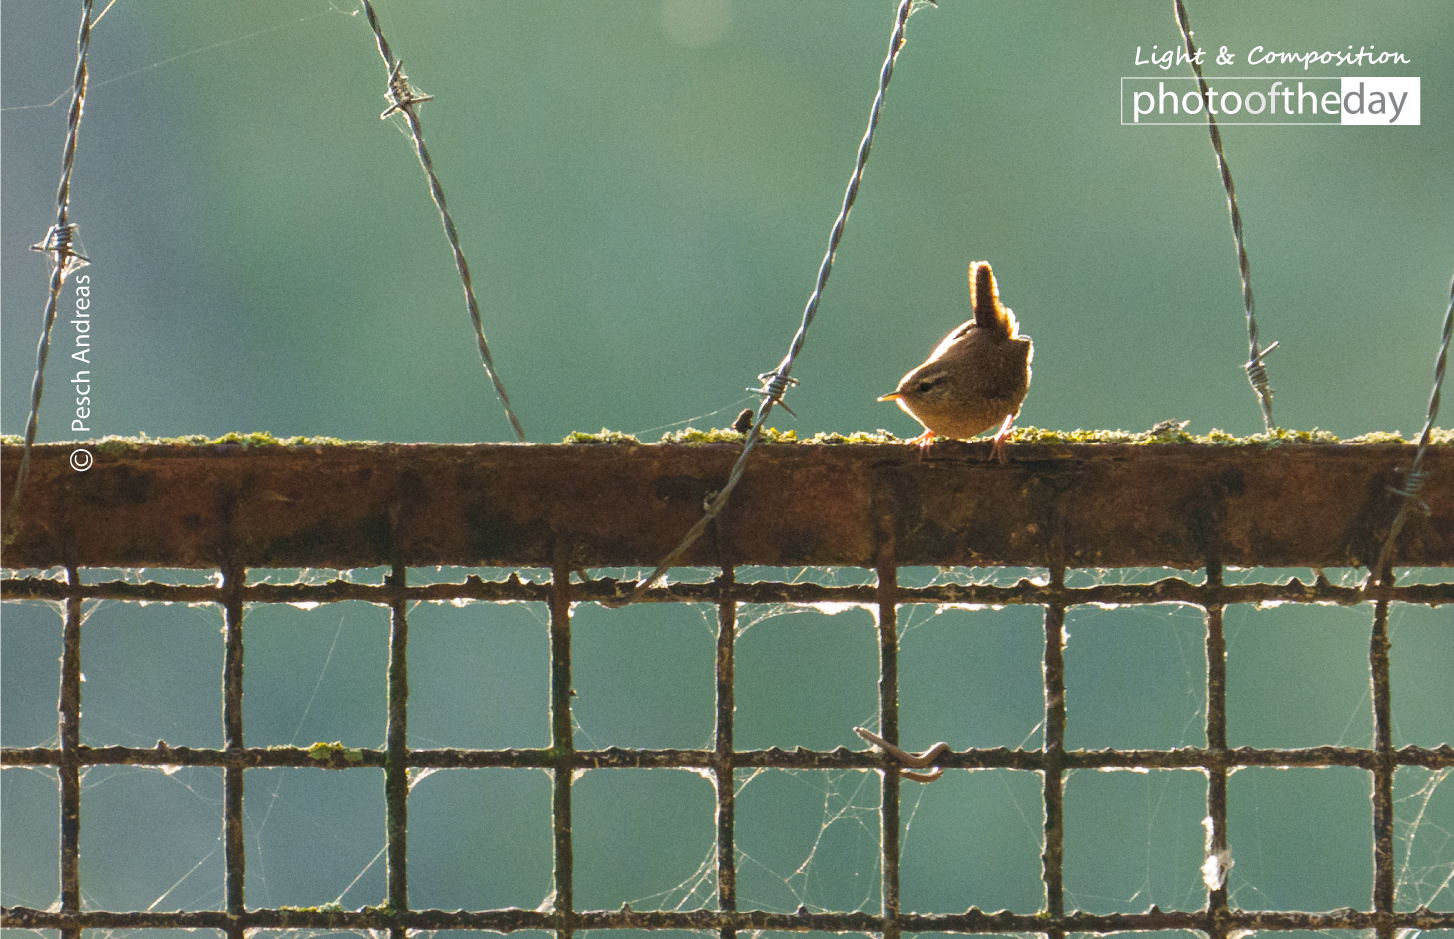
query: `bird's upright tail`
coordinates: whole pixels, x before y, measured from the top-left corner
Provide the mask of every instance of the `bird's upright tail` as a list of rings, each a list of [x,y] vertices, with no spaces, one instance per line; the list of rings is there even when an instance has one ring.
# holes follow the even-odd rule
[[[982,329],[990,330],[1002,338],[1013,338],[1017,332],[1017,325],[1012,312],[1001,304],[995,278],[989,261],[976,261],[971,264],[969,272],[970,291],[976,326]]]

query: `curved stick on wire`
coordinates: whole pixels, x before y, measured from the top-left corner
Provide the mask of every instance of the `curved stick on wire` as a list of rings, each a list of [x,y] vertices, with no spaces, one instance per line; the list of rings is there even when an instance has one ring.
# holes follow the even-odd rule
[[[912,772],[911,769],[923,769],[931,766],[946,753],[951,751],[950,745],[943,741],[938,742],[922,753],[914,754],[902,749],[876,734],[864,728],[856,727],[855,732],[866,741],[898,760],[902,765],[899,771],[900,775],[906,778],[923,783],[933,782],[942,776],[944,768],[940,767],[927,774]]]

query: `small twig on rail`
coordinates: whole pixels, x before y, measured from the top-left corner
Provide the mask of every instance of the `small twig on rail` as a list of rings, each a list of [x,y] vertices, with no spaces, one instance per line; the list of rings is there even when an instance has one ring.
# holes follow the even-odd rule
[[[497,371],[487,343],[467,261],[460,246],[457,230],[447,207],[443,190],[426,146],[416,105],[433,99],[428,95],[420,95],[411,87],[403,70],[402,61],[396,59],[382,32],[381,26],[370,0],[359,0],[375,35],[379,52],[389,72],[388,89],[385,95],[390,105],[380,116],[383,120],[395,113],[402,113],[408,122],[419,160],[428,180],[432,198],[438,209],[463,286],[468,309],[482,362],[518,440],[524,442],[526,438]]]
[[[38,429],[39,409],[43,393],[44,373],[62,285],[67,276],[90,262],[75,250],[77,226],[68,219],[71,179],[88,78],[87,59],[92,21],[92,0],[84,0],[78,43],[78,54],[64,150],[62,171],[58,188],[56,221],[42,241],[32,246],[32,250],[47,254],[53,264],[48,296],[43,315],[43,330],[38,344],[30,407],[20,465],[10,503],[3,520],[3,531],[8,533],[19,505],[30,464],[32,450]]]
[[[1236,198],[1232,175],[1224,153],[1219,127],[1211,111],[1208,86],[1197,58],[1197,52],[1183,0],[1174,0],[1176,18],[1198,83],[1201,97],[1207,109],[1208,126],[1222,181],[1227,195],[1243,293],[1249,340],[1249,358],[1243,367],[1261,405],[1266,431],[1270,433],[1277,428],[1272,415],[1271,399],[1273,395],[1263,360],[1279,344],[1275,341],[1265,349],[1260,348],[1250,276],[1250,264],[1245,245],[1241,215]]]
[[[879,85],[872,106],[868,126],[858,149],[857,159],[847,187],[842,207],[831,230],[829,246],[820,267],[814,289],[807,303],[801,323],[784,358],[774,370],[759,375],[760,387],[747,389],[763,398],[756,420],[734,465],[725,486],[705,501],[703,517],[691,528],[683,539],[649,576],[637,584],[632,596],[633,600],[663,576],[704,532],[713,519],[720,513],[742,476],[748,455],[761,437],[764,424],[774,405],[780,405],[792,413],[782,398],[789,388],[799,382],[789,376],[793,365],[805,342],[807,331],[814,319],[851,209],[857,194],[896,59],[904,44],[905,28],[914,0],[901,0],[896,11],[889,51],[881,69]]]
[[[1393,491],[1404,498],[1395,517],[1376,564],[1370,572],[1369,585],[1376,585],[1390,575],[1396,541],[1411,511],[1429,512],[1419,496],[1426,481],[1423,463],[1437,416],[1451,338],[1454,328],[1454,279],[1451,279],[1449,308],[1444,319],[1441,344],[1436,361],[1433,387],[1427,408],[1426,419],[1414,460],[1406,475],[1404,487]]]
[[[936,768],[930,773],[918,773],[911,770],[929,768],[946,753],[951,751],[950,745],[942,740],[920,754],[909,753],[889,742],[884,738],[862,727],[855,727],[855,732],[866,741],[882,750],[902,764],[899,770],[900,776],[922,783],[933,782],[942,776],[943,768]]]

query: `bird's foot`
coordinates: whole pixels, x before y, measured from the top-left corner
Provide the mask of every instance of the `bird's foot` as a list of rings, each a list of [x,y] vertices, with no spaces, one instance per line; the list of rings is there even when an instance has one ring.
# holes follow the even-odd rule
[[[993,439],[990,459],[996,459],[1002,464],[1008,463],[1008,457],[1006,451],[1006,440],[1011,429],[1013,419],[1013,415],[1006,419]]]

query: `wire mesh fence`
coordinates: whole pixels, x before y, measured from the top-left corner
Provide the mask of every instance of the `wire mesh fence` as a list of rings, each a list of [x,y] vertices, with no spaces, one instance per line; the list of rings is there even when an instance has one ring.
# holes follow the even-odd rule
[[[677,573],[670,585],[635,593],[635,576],[603,576],[604,563],[648,564],[675,532],[665,519],[687,523],[736,448],[707,447],[390,448],[368,482],[346,494],[357,510],[321,529],[299,479],[326,492],[339,471],[360,480],[376,449],[152,447],[157,460],[110,459],[84,494],[66,485],[63,448],[37,450],[31,499],[11,549],[3,588],[6,601],[44,601],[64,608],[57,744],[3,749],[5,768],[49,767],[58,778],[60,902],[48,910],[6,905],[5,926],[53,931],[209,928],[240,936],[251,930],[551,930],[564,938],[582,930],[758,931],[1066,934],[1128,930],[1374,930],[1379,934],[1454,927],[1446,892],[1400,881],[1395,792],[1409,771],[1446,774],[1454,764],[1451,746],[1395,745],[1389,610],[1454,603],[1454,582],[1435,576],[1378,585],[1324,575],[1251,581],[1228,568],[1262,552],[1276,565],[1373,558],[1398,500],[1375,495],[1347,512],[1331,503],[1314,512],[1320,482],[1374,494],[1397,462],[1385,448],[1294,446],[1197,454],[1193,462],[1224,481],[1229,468],[1297,481],[1309,501],[1267,499],[1276,488],[1221,489],[1215,512],[1189,501],[1165,514],[1121,515],[1099,546],[1080,538],[1122,487],[1152,506],[1175,448],[1041,447],[1004,471],[950,455],[922,464],[911,447],[769,447],[744,479],[743,499],[697,550],[731,560]],[[997,911],[924,912],[913,902],[924,867],[900,856],[908,822],[900,762],[876,749],[741,747],[754,704],[739,698],[743,612],[772,604],[871,611],[875,638],[877,731],[891,743],[900,739],[903,624],[922,609],[978,609],[1038,633],[1040,731],[1023,745],[949,748],[931,761],[942,770],[1033,773],[1041,807],[1037,902]],[[1230,746],[1226,621],[1229,611],[1273,604],[1372,605],[1366,665],[1373,730],[1366,745]],[[80,870],[84,772],[103,765],[221,771],[225,899],[215,910],[93,909]],[[222,747],[109,745],[82,731],[83,638],[89,603],[203,603],[222,610]],[[245,737],[243,686],[244,643],[281,604],[306,608],[359,601],[388,611],[384,745],[266,744]],[[540,907],[420,908],[410,897],[438,895],[409,866],[413,783],[438,769],[528,769],[548,772],[552,891]],[[438,679],[408,664],[436,624],[422,603],[542,603],[548,611],[548,742],[539,746],[411,746],[410,683],[418,696]],[[592,629],[592,603],[606,608],[701,604],[716,610],[710,742],[698,748],[581,745],[576,695],[593,663],[579,660],[582,629]],[[1205,781],[1205,839],[1195,908],[1106,913],[1082,910],[1067,883],[1067,840],[1084,839],[1089,803],[1066,798],[1066,778],[1077,770],[1131,770]],[[1067,694],[1066,626],[1081,610],[1160,604],[1194,610],[1205,663],[1198,710],[1203,745],[1093,748],[1067,730],[1096,697],[1086,686]],[[1230,893],[1227,876],[1250,832],[1238,830],[1236,772],[1334,767],[1371,798],[1371,825],[1347,835],[1372,855],[1371,895],[1341,897],[1332,912],[1249,908]],[[878,791],[853,796],[877,829],[874,901],[768,911],[741,897],[743,775],[779,771],[868,773]],[[326,769],[359,781],[356,814],[386,831],[384,903],[357,909],[250,904],[246,796],[270,771]],[[598,798],[581,773],[682,768],[710,779],[715,848],[684,901],[663,909],[600,909],[597,893],[576,893],[576,860],[592,824],[576,808]],[[1432,516],[1414,521],[1401,560],[1448,567],[1454,492],[1435,475],[1427,495]],[[1057,461],[1068,483],[1059,501],[1020,500],[1011,510],[1035,516],[1013,522],[987,508],[996,486],[1054,477]],[[381,554],[396,556],[377,576],[270,583],[282,562],[375,566]],[[859,575],[801,580],[759,565],[836,560]],[[1086,572],[1091,551],[1119,566],[1166,564],[1179,569],[1124,580]],[[941,497],[979,513],[981,524],[932,526]],[[459,563],[461,552],[492,566],[513,554],[515,571],[440,572],[426,565]],[[196,576],[170,578],[106,569],[145,563],[194,566]],[[567,493],[560,468],[585,464],[604,475]],[[472,504],[453,501],[476,472],[494,480]],[[1269,536],[1295,518],[1302,539],[1280,545]],[[770,490],[808,510],[783,518]],[[657,511],[632,510],[634,493],[651,492]],[[1184,545],[1145,535],[1162,529],[1184,531]],[[1292,676],[1309,668],[1293,658],[1273,667]],[[184,488],[213,507],[213,516],[181,497]],[[835,518],[813,507],[819,498],[843,507]],[[936,552],[945,572],[923,577]],[[1017,577],[1009,564],[1045,563]],[[1186,551],[1204,552],[1193,573]],[[610,798],[627,799],[639,778]],[[970,482],[990,491],[968,499]],[[1237,534],[1253,518],[1263,530]]]

